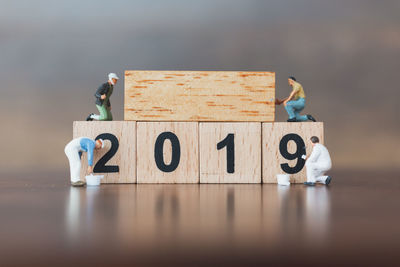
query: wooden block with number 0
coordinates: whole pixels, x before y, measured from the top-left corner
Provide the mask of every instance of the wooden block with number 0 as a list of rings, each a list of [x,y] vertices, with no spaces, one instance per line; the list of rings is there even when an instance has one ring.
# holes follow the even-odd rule
[[[200,183],[261,183],[261,123],[250,123],[200,123],[199,127],[200,141]]]
[[[101,139],[105,140],[105,147],[102,149],[94,152],[94,173],[104,175],[103,183],[136,183],[136,122],[132,121],[127,122],[123,121],[92,121],[88,122],[84,121],[75,121],[73,124],[73,138],[86,137],[93,139]],[[81,161],[81,180],[85,177],[88,164],[87,163],[87,156],[84,152]]]
[[[291,182],[294,183],[301,183],[306,181],[306,175],[305,160],[300,157],[305,154],[308,156],[312,153],[312,146],[310,140],[311,136],[316,136],[320,139],[320,143],[323,144],[323,122],[318,122],[314,123],[308,122],[299,122],[293,123],[280,122],[276,123],[262,123],[262,142],[263,164],[263,183],[276,183],[277,181],[276,174],[290,174]]]
[[[137,157],[137,183],[199,183],[198,124],[197,122],[137,122],[137,146],[138,150]]]

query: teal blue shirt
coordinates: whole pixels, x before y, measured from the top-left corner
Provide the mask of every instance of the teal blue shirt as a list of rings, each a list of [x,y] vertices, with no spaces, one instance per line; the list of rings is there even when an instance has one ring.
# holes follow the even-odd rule
[[[82,150],[85,152],[87,152],[88,164],[90,166],[94,165],[93,164],[93,155],[95,147],[95,141],[91,139],[87,138],[82,138],[80,141],[80,145]]]

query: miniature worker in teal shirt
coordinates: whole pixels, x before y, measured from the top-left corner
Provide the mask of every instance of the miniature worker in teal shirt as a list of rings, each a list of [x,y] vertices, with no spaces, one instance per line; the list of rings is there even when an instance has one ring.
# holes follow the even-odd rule
[[[276,99],[275,104],[279,105],[283,103],[287,112],[289,116],[287,122],[298,122],[305,121],[309,120],[315,122],[315,118],[311,114],[304,115],[300,115],[300,112],[304,109],[305,105],[305,94],[302,85],[296,81],[296,77],[291,76],[287,79],[289,84],[292,88],[292,92],[286,99],[282,100]]]
[[[91,174],[93,171],[93,159],[94,149],[98,150],[104,147],[104,141],[101,139],[95,140],[85,137],[80,137],[73,140],[66,145],[65,149],[65,153],[68,158],[70,166],[71,182],[71,186],[84,186],[86,183],[80,180],[81,162],[81,158],[82,152],[87,152],[88,165],[87,174]]]
[[[86,121],[98,120],[101,121],[112,121],[113,119],[111,111],[110,96],[112,95],[114,87],[117,83],[118,79],[119,79],[115,73],[110,73],[108,76],[108,81],[100,86],[97,90],[95,94],[96,100],[96,106],[99,111],[100,115],[99,115],[92,113],[86,118]]]

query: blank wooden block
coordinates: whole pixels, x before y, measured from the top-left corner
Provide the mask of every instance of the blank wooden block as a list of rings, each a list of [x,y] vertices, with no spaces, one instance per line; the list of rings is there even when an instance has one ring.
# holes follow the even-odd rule
[[[114,135],[118,141],[118,149],[114,155],[106,162],[105,166],[118,166],[119,170],[118,172],[103,173],[98,173],[104,175],[103,183],[136,183],[136,122],[130,121],[131,122],[117,121],[92,121],[88,122],[84,121],[75,121],[73,124],[73,138],[86,137],[94,139],[101,134],[105,134],[105,133]],[[98,162],[111,148],[111,140],[105,140],[105,148],[94,152],[94,167]],[[81,175],[81,179],[85,178],[87,167],[87,157],[86,153],[83,153],[82,160]]]
[[[199,127],[200,141],[200,183],[261,183],[261,123],[200,123]],[[220,145],[218,150],[217,146],[218,142]],[[231,158],[234,154],[234,159]]]
[[[320,143],[323,144],[323,122],[318,122],[314,123],[308,122],[298,122],[294,123],[280,122],[276,123],[262,123],[262,142],[263,164],[263,183],[277,183],[276,174],[290,174],[292,183],[301,183],[306,181],[306,169],[304,165],[305,160],[301,159],[302,152],[306,152],[307,156],[311,155],[312,147],[310,140],[311,136],[316,136],[320,138]]]
[[[137,183],[199,183],[199,166],[198,143],[198,123],[194,122],[138,122],[137,127],[137,146],[138,150],[137,159]]]
[[[125,71],[125,95],[124,116],[125,120],[144,121],[255,121],[259,122],[274,121],[275,111],[275,72],[249,72],[215,71]]]

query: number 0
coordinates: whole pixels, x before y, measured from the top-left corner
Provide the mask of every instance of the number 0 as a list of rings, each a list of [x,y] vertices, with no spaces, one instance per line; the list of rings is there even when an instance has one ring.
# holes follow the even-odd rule
[[[180,143],[178,138],[174,133],[170,132],[162,132],[157,138],[155,143],[154,154],[155,161],[157,166],[161,171],[166,172],[171,172],[175,170],[178,166],[180,161]],[[163,146],[166,139],[169,139],[171,143],[172,149],[172,158],[170,164],[165,164],[164,159],[163,150]]]

